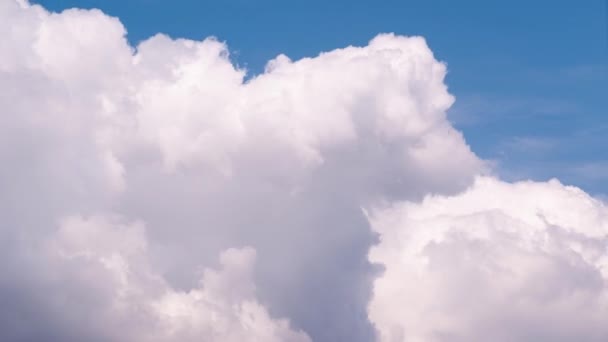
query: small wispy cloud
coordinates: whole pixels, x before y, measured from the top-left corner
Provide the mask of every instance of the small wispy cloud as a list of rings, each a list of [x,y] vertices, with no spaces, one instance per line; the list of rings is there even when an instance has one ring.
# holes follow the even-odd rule
[[[508,122],[519,120],[528,120],[532,118],[554,117],[559,116],[576,114],[581,112],[582,108],[575,103],[566,100],[554,99],[539,97],[536,98],[506,97],[484,94],[475,94],[471,95],[464,95],[458,98],[453,107],[449,110],[448,115],[451,121],[456,125],[461,127],[482,125],[491,122],[503,121]]]
[[[527,136],[520,136],[516,137],[510,138],[500,144],[500,149],[529,154],[545,153],[550,151],[557,147],[559,143],[557,139],[549,137]]]
[[[576,175],[590,180],[594,180],[598,181],[603,180],[608,180],[608,160],[603,160],[599,161],[595,161],[587,162],[581,165],[577,165],[570,168],[571,172]]]

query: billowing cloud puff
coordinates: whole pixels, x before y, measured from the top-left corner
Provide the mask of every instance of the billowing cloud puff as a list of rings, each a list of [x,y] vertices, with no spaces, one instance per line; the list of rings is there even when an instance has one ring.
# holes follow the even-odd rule
[[[272,319],[255,298],[255,287],[252,281],[253,264],[255,260],[255,251],[250,248],[225,250],[220,256],[221,270],[203,269],[199,285],[187,291],[172,288],[154,268],[147,256],[147,241],[142,223],[123,224],[119,218],[93,217],[89,218],[69,217],[63,221],[58,231],[46,245],[42,255],[53,265],[54,277],[48,281],[55,286],[74,287],[77,292],[48,300],[46,304],[59,314],[59,323],[67,324],[64,320],[69,320],[70,330],[85,329],[94,332],[94,339],[117,341],[310,341],[305,334],[291,331],[286,321]],[[87,292],[95,294],[90,303],[95,305],[75,305],[79,310],[74,313],[74,301]]]
[[[24,298],[3,298],[4,304],[12,304],[3,310],[3,324],[2,339],[9,341],[64,341],[68,340],[107,341],[149,341],[153,342],[176,341],[311,341],[304,333],[291,331],[287,320],[274,320],[256,299],[252,275],[256,252],[252,248],[228,249],[220,255],[220,270],[202,269],[199,285],[187,291],[173,288],[149,259],[144,226],[141,222],[125,223],[118,217],[95,216],[90,218],[70,217],[64,219],[55,233],[45,241],[12,256],[32,271],[24,289],[16,289],[34,297],[30,302],[22,302]],[[3,276],[14,276],[13,272],[27,273],[22,270],[4,270]],[[4,279],[3,286],[15,279]],[[12,325],[8,325],[8,318],[13,319]],[[5,287],[2,296],[8,296]],[[35,321],[41,317],[45,321]]]
[[[608,338],[608,209],[603,202],[592,198],[578,188],[565,186],[554,180],[545,183],[523,182],[510,184],[491,178],[478,178],[468,190],[456,196],[430,196],[420,203],[395,204],[370,213],[373,228],[380,236],[380,242],[370,250],[369,259],[386,267],[384,274],[375,280],[369,310],[370,319],[378,330],[380,341],[604,341]]]

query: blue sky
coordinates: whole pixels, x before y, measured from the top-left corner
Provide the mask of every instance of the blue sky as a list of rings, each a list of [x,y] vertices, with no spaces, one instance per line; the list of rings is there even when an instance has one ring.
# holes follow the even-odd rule
[[[605,1],[511,1],[507,2],[461,1],[456,7],[452,1],[308,1],[230,0],[226,1],[94,0],[43,0],[37,2],[54,11],[72,7],[98,8],[121,19],[128,31],[128,38],[134,44],[158,32],[172,36],[199,39],[212,35],[228,43],[236,63],[247,68],[252,75],[261,72],[266,61],[282,52],[294,59],[349,45],[363,45],[381,31],[424,36],[439,59],[447,62],[449,71],[447,82],[457,101],[449,114],[451,121],[462,131],[475,152],[484,158],[494,160],[502,177],[510,180],[530,178],[541,180],[554,177],[596,194],[608,194],[608,99],[608,41],[607,6]]]

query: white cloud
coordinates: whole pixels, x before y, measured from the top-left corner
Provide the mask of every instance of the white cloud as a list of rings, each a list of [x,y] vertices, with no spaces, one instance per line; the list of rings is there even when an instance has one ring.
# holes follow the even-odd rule
[[[0,294],[17,312],[0,309],[0,330],[6,339],[61,340],[145,340],[148,324],[167,339],[183,340],[218,333],[208,327],[206,315],[213,313],[225,328],[242,337],[234,323],[280,338],[289,331],[283,323],[268,317],[288,317],[295,331],[303,330],[316,341],[370,341],[374,333],[365,317],[373,268],[366,262],[366,253],[374,238],[360,209],[378,200],[418,199],[428,192],[448,194],[462,190],[484,166],[446,119],[445,112],[453,100],[444,83],[445,66],[436,60],[422,38],[380,35],[363,47],[347,47],[293,62],[283,55],[270,62],[265,73],[244,82],[245,73],[230,62],[228,46],[214,38],[197,41],[174,39],[159,34],[134,47],[128,45],[122,23],[96,10],[71,10],[51,14],[39,6],[0,0],[0,165],[0,173],[1,235],[7,246],[1,253],[0,265],[9,275],[0,284]],[[196,300],[205,296],[226,300],[224,294],[210,289],[206,278],[200,286],[196,269],[213,264],[217,255],[232,246],[253,246],[258,259],[250,279],[256,283],[258,302],[240,306],[240,310],[210,307]],[[88,218],[77,226],[100,225],[107,228],[93,237],[79,235],[77,228],[65,237],[65,225],[59,233],[64,255],[80,255],[74,259],[57,259],[51,264],[43,258],[29,257],[29,249],[56,237],[56,222],[66,217],[89,217],[97,213],[111,213],[129,222],[146,222],[145,251],[125,259],[121,248],[142,249],[136,227],[128,224],[124,234],[112,233],[111,225]],[[157,303],[157,308],[172,308],[175,320],[149,310],[126,315],[106,306],[120,298],[121,290],[127,293],[126,311]],[[21,316],[36,324],[23,328],[14,321]],[[227,277],[226,289],[241,282]],[[84,247],[78,239],[95,240]],[[160,298],[159,291],[174,293]]]
[[[380,242],[370,250],[369,259],[386,267],[384,274],[376,279],[368,316],[380,333],[380,341],[389,341],[603,341],[608,337],[606,322],[608,315],[608,206],[577,188],[564,186],[555,180],[545,183],[523,182],[511,184],[491,178],[479,178],[470,189],[456,196],[429,196],[421,203],[401,203],[372,213],[372,227],[380,234]]]
[[[577,190],[555,182],[510,184],[482,177],[460,195],[486,167],[446,119],[445,113],[454,101],[444,85],[445,65],[437,61],[422,38],[381,34],[364,47],[346,47],[294,62],[282,55],[269,62],[265,72],[245,82],[245,73],[230,62],[228,46],[214,38],[194,41],[157,35],[134,47],[128,45],[121,22],[98,11],[72,10],[56,13],[12,0],[0,1],[0,189],[0,301],[0,340],[82,341],[307,340],[304,330],[314,341],[368,341],[375,337],[367,318],[377,327],[383,340],[415,341],[606,340],[606,205]],[[367,308],[373,271],[366,253],[375,240],[362,208],[377,207],[384,202],[388,209],[373,211],[371,225],[381,238],[368,257],[387,268],[375,282],[372,301]],[[220,253],[220,268],[211,267]],[[252,246],[236,251],[232,246]]]

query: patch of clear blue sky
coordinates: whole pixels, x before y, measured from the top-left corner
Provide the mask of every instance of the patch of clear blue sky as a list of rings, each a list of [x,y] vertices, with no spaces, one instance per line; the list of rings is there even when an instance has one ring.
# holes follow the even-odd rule
[[[158,32],[177,37],[200,39],[213,35],[229,44],[234,61],[254,74],[262,72],[265,62],[281,52],[296,59],[347,45],[364,45],[377,34],[383,32],[424,36],[438,59],[448,62],[448,86],[458,100],[448,116],[462,132],[474,151],[484,158],[496,160],[500,174],[507,179],[545,179],[558,176],[563,182],[579,186],[592,193],[608,194],[608,5],[604,0],[566,0],[502,1],[470,0],[456,1],[440,0],[416,1],[370,0],[366,1],[324,0],[293,1],[277,0],[38,0],[47,8],[56,11],[71,7],[98,8],[111,15],[119,17],[128,30],[128,38],[134,44]]]

